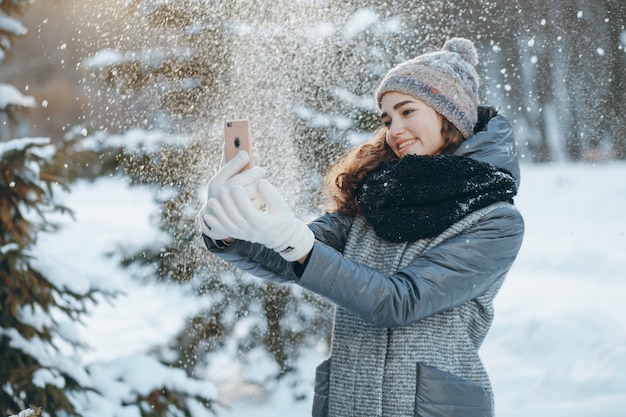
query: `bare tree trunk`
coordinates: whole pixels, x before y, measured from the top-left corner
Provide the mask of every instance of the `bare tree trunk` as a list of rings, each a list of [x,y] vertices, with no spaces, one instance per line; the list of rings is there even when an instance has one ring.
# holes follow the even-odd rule
[[[626,19],[626,4],[621,0],[606,1],[607,7],[609,38],[611,49],[607,51],[611,75],[608,86],[609,97],[603,114],[603,129],[610,138],[612,146],[613,157],[619,159],[626,159],[626,117],[624,113],[626,105],[626,28],[624,23]]]

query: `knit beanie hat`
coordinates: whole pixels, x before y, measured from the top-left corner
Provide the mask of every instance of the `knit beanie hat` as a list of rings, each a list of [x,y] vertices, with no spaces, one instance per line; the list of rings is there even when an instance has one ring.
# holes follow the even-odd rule
[[[400,64],[388,72],[377,89],[376,96],[378,106],[380,110],[382,96],[388,92],[395,91],[410,95],[422,101],[434,109],[460,130],[464,138],[471,136],[477,120],[478,96],[479,79],[475,67],[478,63],[478,58],[476,50],[472,42],[463,38],[452,38],[445,43],[441,51],[424,54]]]

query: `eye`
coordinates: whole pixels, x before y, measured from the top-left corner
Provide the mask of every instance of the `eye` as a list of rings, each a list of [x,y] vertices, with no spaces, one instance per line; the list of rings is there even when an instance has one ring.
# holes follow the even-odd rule
[[[382,122],[383,126],[388,128],[391,124],[391,120],[389,119],[383,119]]]
[[[413,111],[414,113],[414,109],[406,109],[402,111],[402,114],[403,116],[407,116],[410,115]]]

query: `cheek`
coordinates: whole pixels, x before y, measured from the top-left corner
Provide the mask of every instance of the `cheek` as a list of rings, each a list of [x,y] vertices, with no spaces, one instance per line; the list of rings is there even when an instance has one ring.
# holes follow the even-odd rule
[[[430,127],[431,137],[432,137],[434,142],[441,144],[445,142],[443,138],[442,130],[442,126],[441,123],[439,123],[433,122]]]

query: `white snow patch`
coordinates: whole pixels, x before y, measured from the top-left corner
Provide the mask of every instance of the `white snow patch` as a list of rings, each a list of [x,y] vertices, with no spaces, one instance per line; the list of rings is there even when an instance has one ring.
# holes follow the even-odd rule
[[[23,95],[17,88],[12,85],[8,84],[0,84],[0,111],[6,111],[9,107],[13,107],[36,108],[37,106],[35,98],[31,96]]]

